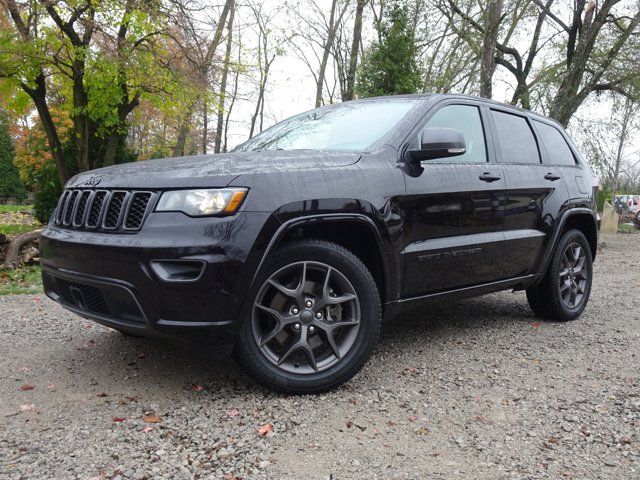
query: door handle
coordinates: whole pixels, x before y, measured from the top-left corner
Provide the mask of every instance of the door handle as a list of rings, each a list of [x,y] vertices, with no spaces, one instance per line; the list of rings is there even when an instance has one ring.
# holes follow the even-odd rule
[[[487,182],[492,182],[497,181],[501,179],[501,176],[487,172],[486,172],[479,176],[480,181],[481,180]]]
[[[548,173],[543,177],[546,179],[551,181],[555,181],[561,179],[562,177],[558,175],[556,175],[552,173]]]

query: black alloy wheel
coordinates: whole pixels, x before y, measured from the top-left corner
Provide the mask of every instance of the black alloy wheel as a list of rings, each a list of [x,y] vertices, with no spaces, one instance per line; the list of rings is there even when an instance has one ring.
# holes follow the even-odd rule
[[[338,270],[322,262],[303,261],[292,263],[275,272],[263,285],[254,303],[252,326],[254,338],[262,353],[271,363],[288,372],[308,374],[326,370],[339,361],[352,347],[356,339],[360,323],[360,309],[357,295],[349,280]]]
[[[558,286],[560,295],[565,306],[569,309],[575,309],[583,300],[588,278],[588,274],[586,262],[586,256],[583,248],[578,242],[571,242],[565,249],[564,253],[561,258],[561,268],[558,277]]]
[[[582,314],[587,304],[591,290],[593,270],[593,265],[591,249],[588,241],[582,232],[578,230],[569,230],[562,235],[556,246],[544,277],[540,282],[526,291],[529,304],[536,315],[550,320],[563,321],[573,320]]]
[[[238,360],[253,377],[271,388],[290,393],[314,393],[328,390],[346,381],[360,369],[370,354],[380,329],[380,300],[375,282],[363,263],[350,252],[339,245],[319,240],[307,240],[288,245],[277,252],[258,282],[251,309],[241,330],[236,351]]]

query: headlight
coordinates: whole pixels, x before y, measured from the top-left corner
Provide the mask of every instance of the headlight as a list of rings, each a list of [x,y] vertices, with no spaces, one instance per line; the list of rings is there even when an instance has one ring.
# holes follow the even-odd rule
[[[247,188],[228,188],[224,189],[205,189],[168,191],[163,193],[157,206],[155,211],[179,211],[191,216],[228,215],[235,213],[241,204],[245,197],[247,192]]]

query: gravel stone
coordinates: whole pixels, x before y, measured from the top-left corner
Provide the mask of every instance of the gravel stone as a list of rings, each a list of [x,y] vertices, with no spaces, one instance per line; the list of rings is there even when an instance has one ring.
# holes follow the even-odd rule
[[[435,304],[385,324],[379,344],[364,370],[346,385],[324,395],[298,397],[275,394],[253,383],[232,361],[218,362],[155,341],[128,337],[69,313],[41,295],[0,296],[0,477],[10,479],[117,479],[130,480],[216,478],[269,479],[392,479],[439,478],[510,479],[584,478],[615,479],[640,478],[640,252],[637,234],[604,237],[607,246],[598,253],[591,301],[582,318],[570,323],[542,322],[531,314],[523,292],[507,292],[451,303]],[[257,429],[269,423],[274,433],[261,437]],[[144,415],[156,415],[160,422],[144,423]]]

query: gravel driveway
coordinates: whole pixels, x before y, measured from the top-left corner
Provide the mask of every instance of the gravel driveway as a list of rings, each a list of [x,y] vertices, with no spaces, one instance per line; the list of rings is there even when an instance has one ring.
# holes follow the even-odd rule
[[[362,372],[340,390],[318,396],[290,397],[270,393],[249,380],[232,361],[211,364],[155,341],[130,338],[72,315],[41,296],[0,296],[0,478],[176,478],[372,479],[417,478],[585,478],[640,479],[640,235],[605,236],[606,246],[597,259],[591,303],[580,320],[566,324],[540,322],[530,313],[523,293],[502,293],[446,305],[409,315],[385,326],[375,354]]]

